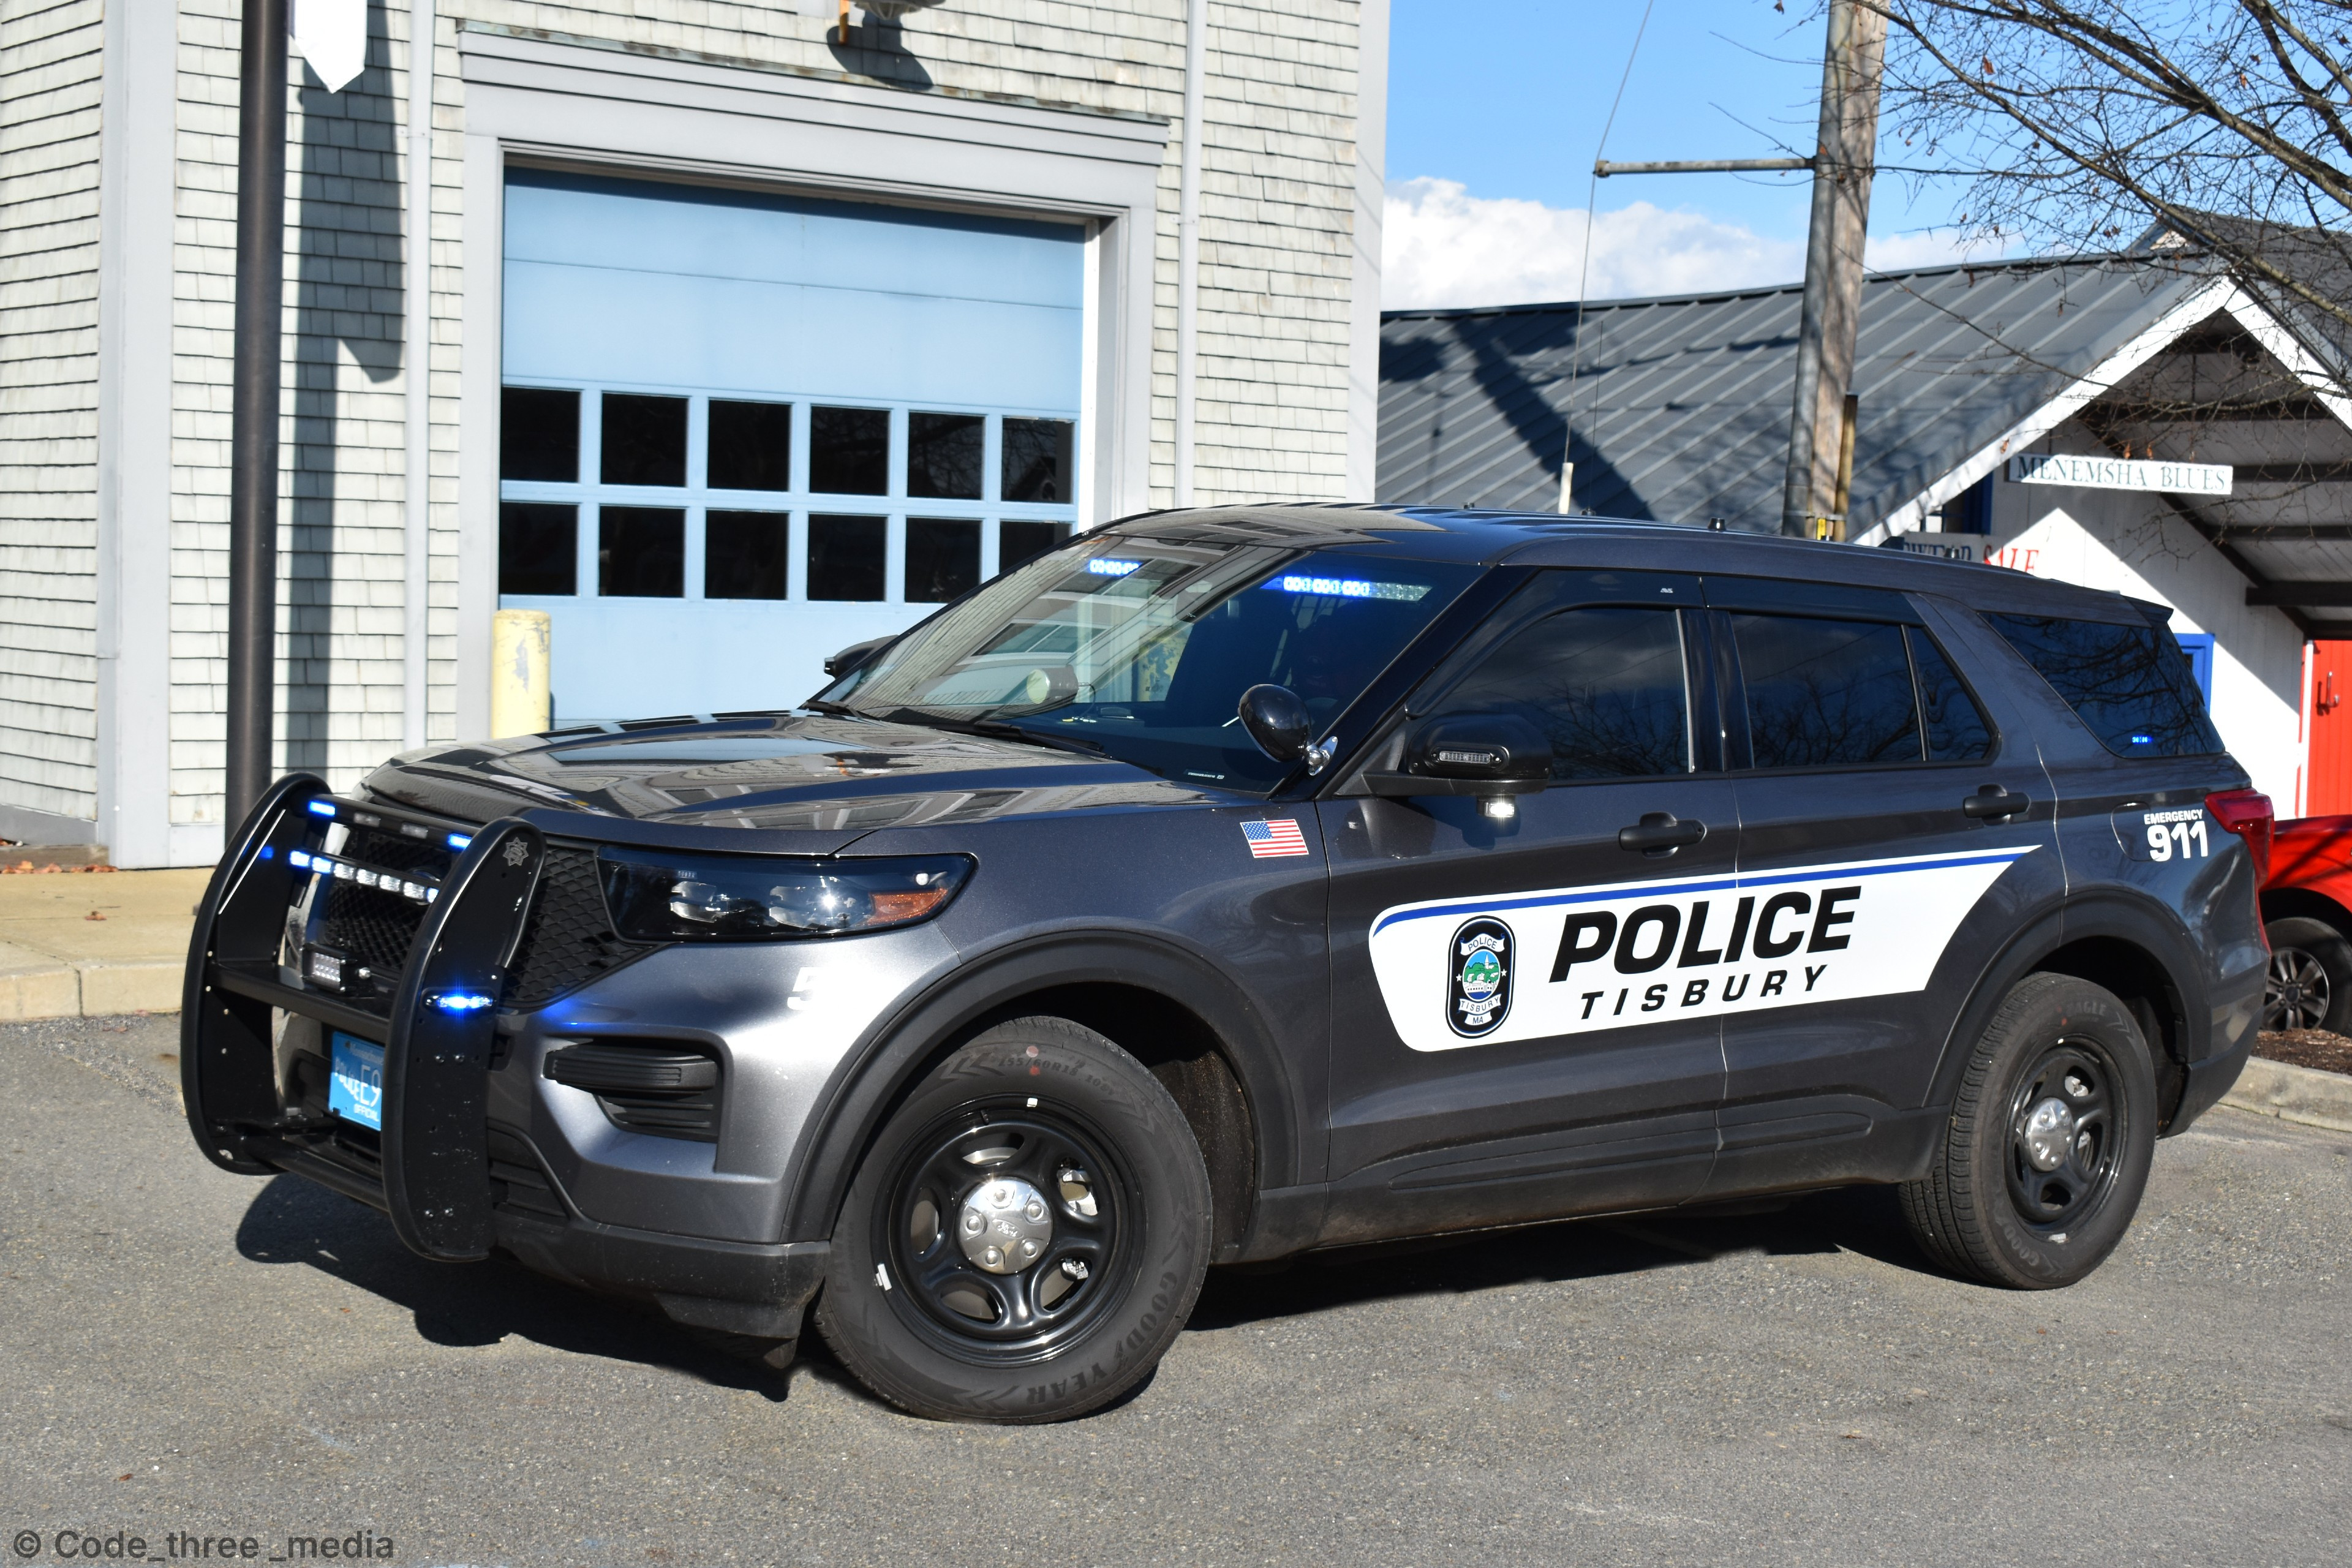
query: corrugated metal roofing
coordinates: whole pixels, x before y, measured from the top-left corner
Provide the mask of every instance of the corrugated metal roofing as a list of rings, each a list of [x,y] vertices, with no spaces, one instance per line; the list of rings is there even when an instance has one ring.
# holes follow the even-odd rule
[[[1777,531],[1784,476],[1801,289],[1794,287],[1690,297],[1474,310],[1400,311],[1384,316],[1378,486],[1381,501],[1553,510],[1563,449],[1574,428],[1575,510],[1628,518],[1696,522],[1721,516],[1734,527]],[[1873,275],[1865,282],[1854,384],[1859,402],[1849,531],[1862,532],[2119,349],[2202,280],[2189,271],[2139,258],[2103,257],[1948,268]]]

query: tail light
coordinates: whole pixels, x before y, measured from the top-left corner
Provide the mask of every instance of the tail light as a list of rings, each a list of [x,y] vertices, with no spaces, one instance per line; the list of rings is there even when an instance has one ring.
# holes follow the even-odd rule
[[[2258,884],[2268,878],[2273,847],[2274,821],[2272,801],[2266,795],[2252,790],[2235,790],[2208,795],[2205,805],[2225,829],[2243,838],[2252,856]]]

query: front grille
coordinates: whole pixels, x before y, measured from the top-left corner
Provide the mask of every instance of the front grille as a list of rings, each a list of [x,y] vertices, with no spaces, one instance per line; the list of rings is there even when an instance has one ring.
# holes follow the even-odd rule
[[[531,1011],[655,950],[654,945],[626,942],[614,931],[600,888],[596,856],[590,850],[551,844],[501,1000],[504,1005]]]
[[[400,896],[338,879],[325,888],[325,914],[319,929],[318,944],[343,954],[349,962],[372,971],[368,983],[356,983],[356,976],[346,978],[346,994],[364,1005],[382,1003],[396,984],[425,915],[426,908]]]

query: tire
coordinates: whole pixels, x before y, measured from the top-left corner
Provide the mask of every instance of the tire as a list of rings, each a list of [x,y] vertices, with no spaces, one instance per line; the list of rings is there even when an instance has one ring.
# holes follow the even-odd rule
[[[841,1363],[876,1394],[916,1415],[939,1419],[1035,1424],[1076,1417],[1119,1397],[1147,1378],[1185,1323],[1201,1287],[1212,1247],[1212,1197],[1203,1159],[1177,1102],[1140,1063],[1106,1037],[1059,1017],[1026,1017],[992,1027],[945,1060],[890,1118],[853,1180],[835,1229],[815,1324]]]
[[[2072,977],[2037,973],[2011,990],[1974,1048],[1948,1121],[1943,1147],[1927,1178],[1901,1186],[1902,1209],[1914,1238],[1934,1260],[1955,1273],[2011,1289],[2049,1289],[2070,1285],[2090,1274],[2119,1244],[2141,1200],[2152,1163],[2158,1117],[2156,1086],[2148,1045],[2125,1005],[2102,987]]]
[[[2268,921],[2265,930],[2272,953],[2266,974],[2262,1028],[2269,1031],[2313,1027],[2340,1034],[2352,1033],[2352,945],[2336,927],[2317,918],[2297,917]]]

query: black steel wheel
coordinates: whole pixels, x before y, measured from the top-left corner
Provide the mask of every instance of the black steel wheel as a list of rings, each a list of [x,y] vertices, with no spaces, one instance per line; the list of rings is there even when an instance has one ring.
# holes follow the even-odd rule
[[[1925,1178],[1902,1187],[1902,1208],[1916,1240],[1942,1266],[1990,1283],[2023,1289],[2061,1288],[2089,1275],[2119,1243],[2137,1208],[2153,1161],[2158,1099],[2150,1049],[2130,1011],[2105,989],[2071,976],[2042,973],[2027,976],[2004,999],[1971,1053],[1948,1123],[1943,1148]]]
[[[2352,945],[2334,925],[2315,918],[2291,917],[2268,922],[2265,929],[2272,952],[2265,978],[2263,1026],[2265,1030],[2323,1029],[2342,1034],[2352,1028]]]
[[[1108,1039],[1064,1019],[1034,1016],[994,1026],[945,1059],[887,1122],[852,1183],[835,1232],[815,1323],[842,1363],[875,1393],[916,1414],[944,1419],[1038,1422],[1075,1417],[1118,1397],[1148,1377],[1187,1319],[1207,1268],[1213,1209],[1206,1170],[1182,1110],[1147,1068]]]

